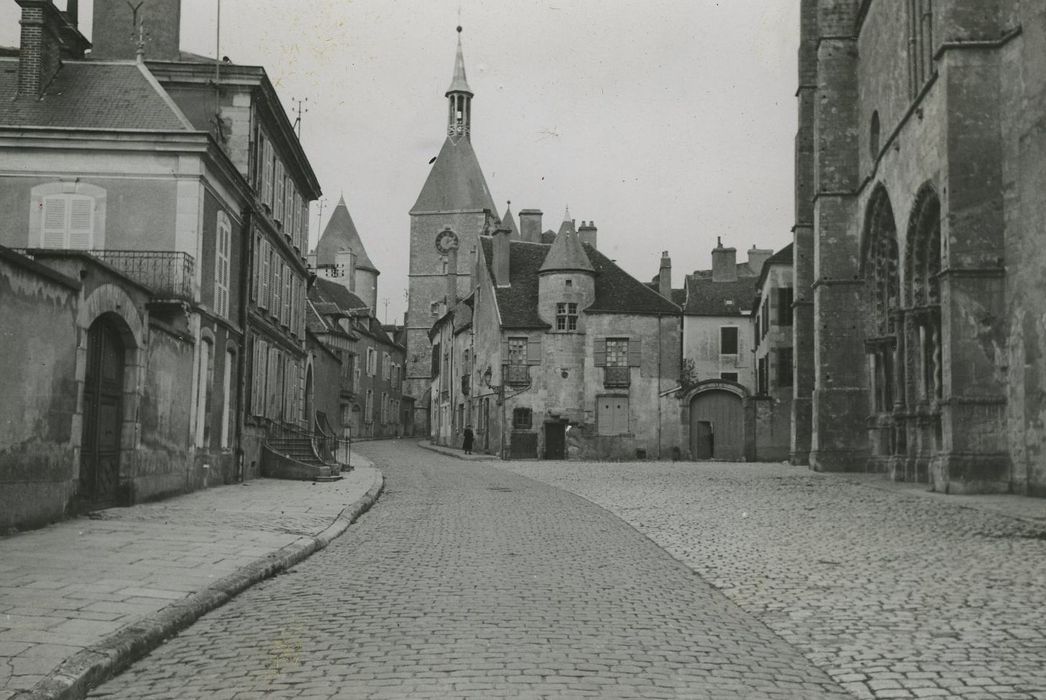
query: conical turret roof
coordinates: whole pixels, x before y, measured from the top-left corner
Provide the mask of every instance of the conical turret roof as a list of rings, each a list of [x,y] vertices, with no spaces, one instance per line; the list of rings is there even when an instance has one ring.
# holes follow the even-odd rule
[[[511,211],[511,204],[509,201],[504,214],[501,218],[502,226],[510,232],[510,237],[514,239],[520,239],[520,233]]]
[[[569,207],[566,207],[563,221],[562,221],[556,236],[561,236],[568,232],[572,233],[576,233],[576,228],[573,220],[570,215]]]
[[[348,250],[356,255],[356,268],[379,272],[368,256],[348,209],[343,196],[342,196],[329,219],[317,246],[317,265],[332,265],[336,263],[336,253]]]
[[[549,250],[538,273],[557,271],[574,271],[595,272],[591,262],[576,232],[569,230],[561,235],[557,235]]]
[[[457,50],[453,77],[452,82],[446,93],[448,95],[454,92],[462,92],[470,95],[474,94],[468,85],[465,70],[461,40],[461,33],[462,29],[459,25],[457,28],[458,34]]]
[[[423,212],[471,211],[489,209],[492,213],[497,211],[475,153],[468,139],[459,139],[455,141],[448,137],[443,146],[415,204],[411,210],[411,214]]]

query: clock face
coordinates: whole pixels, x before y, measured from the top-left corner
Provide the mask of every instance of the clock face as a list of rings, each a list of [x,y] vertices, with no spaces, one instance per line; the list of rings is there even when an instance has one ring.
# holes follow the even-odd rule
[[[442,254],[447,254],[449,251],[458,247],[458,237],[454,232],[448,229],[440,232],[436,238],[435,245],[437,250]]]

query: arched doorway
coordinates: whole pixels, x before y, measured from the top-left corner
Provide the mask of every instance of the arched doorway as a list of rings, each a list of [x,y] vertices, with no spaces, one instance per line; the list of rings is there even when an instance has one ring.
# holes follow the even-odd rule
[[[91,325],[87,334],[87,361],[85,370],[80,475],[80,498],[87,507],[96,508],[112,505],[116,499],[119,481],[125,366],[125,350],[118,328],[110,318],[102,316]]]
[[[690,450],[693,459],[700,460],[712,459],[732,461],[740,461],[744,459],[745,435],[743,396],[732,388],[718,383],[695,393],[690,400]]]

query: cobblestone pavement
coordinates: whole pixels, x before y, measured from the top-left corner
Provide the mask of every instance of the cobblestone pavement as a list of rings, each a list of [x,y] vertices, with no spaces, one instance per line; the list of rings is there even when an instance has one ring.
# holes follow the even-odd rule
[[[258,479],[240,485],[220,486],[159,502],[105,510],[87,517],[63,521],[48,527],[0,539],[0,700],[30,689],[74,655],[171,604],[180,602],[249,564],[326,529],[347,505],[359,499],[376,477],[372,468],[349,472],[343,480],[324,484]]]
[[[792,644],[858,698],[1046,698],[1046,501],[1018,498],[941,496],[870,487],[868,476],[823,475],[782,464],[611,463],[504,462],[503,467],[577,493],[611,510],[639,529]],[[1040,522],[1016,520],[985,509],[1039,514]]]
[[[287,574],[258,585],[207,616],[93,694],[104,698],[363,698],[374,697],[847,698],[845,693],[795,649],[619,518],[573,494],[500,470],[495,465],[451,458],[404,443],[369,443],[363,448],[386,476],[386,490],[379,502],[337,541]]]

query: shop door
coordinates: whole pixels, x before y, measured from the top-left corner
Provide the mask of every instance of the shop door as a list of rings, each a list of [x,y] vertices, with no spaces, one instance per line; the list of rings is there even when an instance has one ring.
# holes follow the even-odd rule
[[[545,458],[548,459],[558,460],[565,459],[565,423],[559,422],[545,423]]]

